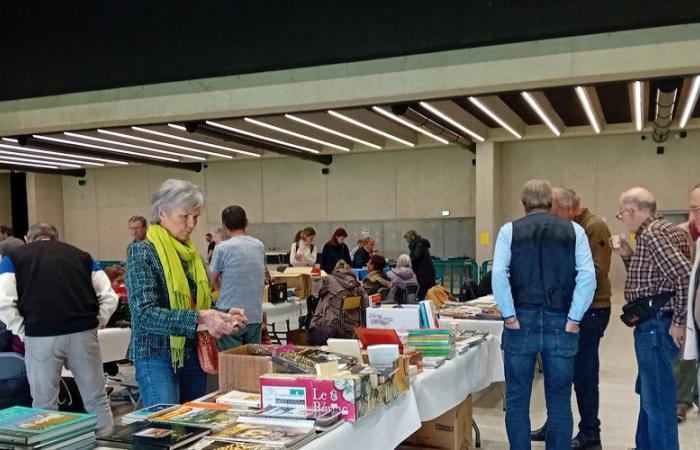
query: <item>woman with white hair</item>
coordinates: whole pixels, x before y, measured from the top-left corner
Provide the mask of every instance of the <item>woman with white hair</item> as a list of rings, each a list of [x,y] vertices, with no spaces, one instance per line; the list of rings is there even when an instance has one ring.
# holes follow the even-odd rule
[[[390,270],[387,274],[388,278],[393,281],[403,280],[406,283],[418,283],[416,276],[412,268],[411,257],[407,254],[401,254],[397,260],[396,267]]]
[[[211,308],[212,298],[206,268],[190,236],[196,226],[204,204],[204,197],[200,188],[187,181],[169,179],[162,183],[153,195],[151,209],[151,225],[144,240],[131,245],[128,251],[126,281],[132,318],[132,334],[127,357],[134,362],[136,377],[144,407],[162,403],[175,404],[186,402],[206,394],[206,374],[201,368],[197,350],[196,332],[199,325],[204,325],[214,338],[235,333],[245,326],[246,319],[242,310],[232,309],[225,313]]]

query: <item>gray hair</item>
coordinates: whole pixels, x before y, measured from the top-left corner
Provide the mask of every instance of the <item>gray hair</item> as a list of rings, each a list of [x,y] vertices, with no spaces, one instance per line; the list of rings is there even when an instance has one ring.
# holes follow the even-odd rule
[[[151,209],[151,222],[154,224],[160,224],[160,212],[171,213],[174,209],[179,208],[186,212],[190,212],[204,205],[204,196],[201,188],[188,181],[173,179],[168,179],[161,184],[157,190],[153,193]]]
[[[410,256],[407,254],[401,254],[397,259],[396,266],[397,268],[401,267],[412,268],[412,264]]]
[[[580,206],[581,199],[576,192],[572,189],[567,188],[562,186],[556,186],[552,188],[552,194],[553,200],[561,206],[566,207],[576,208]]]
[[[31,242],[39,240],[48,240],[57,241],[59,238],[59,234],[55,226],[51,224],[43,222],[41,222],[31,226],[27,232],[27,240]]]
[[[537,209],[547,210],[551,209],[552,203],[552,190],[550,182],[546,180],[534,179],[525,183],[521,195],[521,202],[528,213]]]
[[[622,205],[641,211],[646,211],[654,215],[657,211],[657,203],[652,193],[644,188],[634,188],[623,193],[620,200],[621,200]]]

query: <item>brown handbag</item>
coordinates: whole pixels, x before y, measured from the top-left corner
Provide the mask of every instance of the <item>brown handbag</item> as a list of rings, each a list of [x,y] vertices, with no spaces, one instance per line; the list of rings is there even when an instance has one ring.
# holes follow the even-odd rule
[[[218,373],[219,366],[218,355],[218,349],[216,339],[211,336],[207,331],[197,331],[197,349],[200,366],[205,373],[214,375]]]

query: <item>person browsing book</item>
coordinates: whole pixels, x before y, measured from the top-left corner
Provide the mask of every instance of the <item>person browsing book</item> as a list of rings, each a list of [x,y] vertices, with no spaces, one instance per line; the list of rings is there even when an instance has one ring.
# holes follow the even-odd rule
[[[383,273],[386,266],[386,261],[384,257],[380,255],[372,255],[367,265],[367,267],[369,272],[367,277],[363,281],[362,285],[368,295],[374,295],[384,288],[389,289],[393,282]]]
[[[370,237],[366,237],[363,241],[362,246],[356,251],[352,261],[352,268],[360,269],[365,267],[369,261],[372,254],[373,254],[376,241]]]
[[[343,260],[350,264],[351,260],[350,253],[346,244],[345,241],[348,235],[344,227],[336,229],[331,238],[324,246],[322,252],[320,266],[327,273],[331,273],[334,269],[338,261]]]
[[[294,241],[291,246],[290,253],[290,264],[294,267],[312,267],[316,264],[317,256],[317,249],[313,242],[317,233],[313,227],[306,227],[295,235]]]
[[[226,311],[233,307],[243,310],[249,323],[237,333],[221,337],[217,342],[221,351],[247,344],[259,344],[261,340],[263,291],[265,278],[265,256],[263,242],[247,234],[248,220],[245,210],[239,206],[229,206],[222,211],[222,222],[230,238],[218,244],[214,250],[210,267],[213,287],[222,289],[215,307],[219,310]]]
[[[206,373],[202,370],[198,356],[196,333],[199,325],[205,326],[212,338],[238,333],[247,323],[243,310],[232,308],[225,312],[212,309],[211,287],[203,260],[190,237],[196,226],[204,204],[204,197],[200,188],[187,181],[170,179],[163,182],[153,194],[151,205],[151,223],[146,240],[132,244],[128,252],[126,282],[132,321],[132,332],[127,356],[134,363],[138,385],[144,407],[162,403],[176,404],[187,402],[206,394]]]

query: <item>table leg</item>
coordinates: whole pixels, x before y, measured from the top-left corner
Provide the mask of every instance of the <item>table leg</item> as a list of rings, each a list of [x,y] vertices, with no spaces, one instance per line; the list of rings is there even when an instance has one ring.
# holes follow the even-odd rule
[[[473,418],[472,422],[472,426],[474,430],[475,434],[475,445],[476,449],[481,447],[480,430],[475,420]]]

